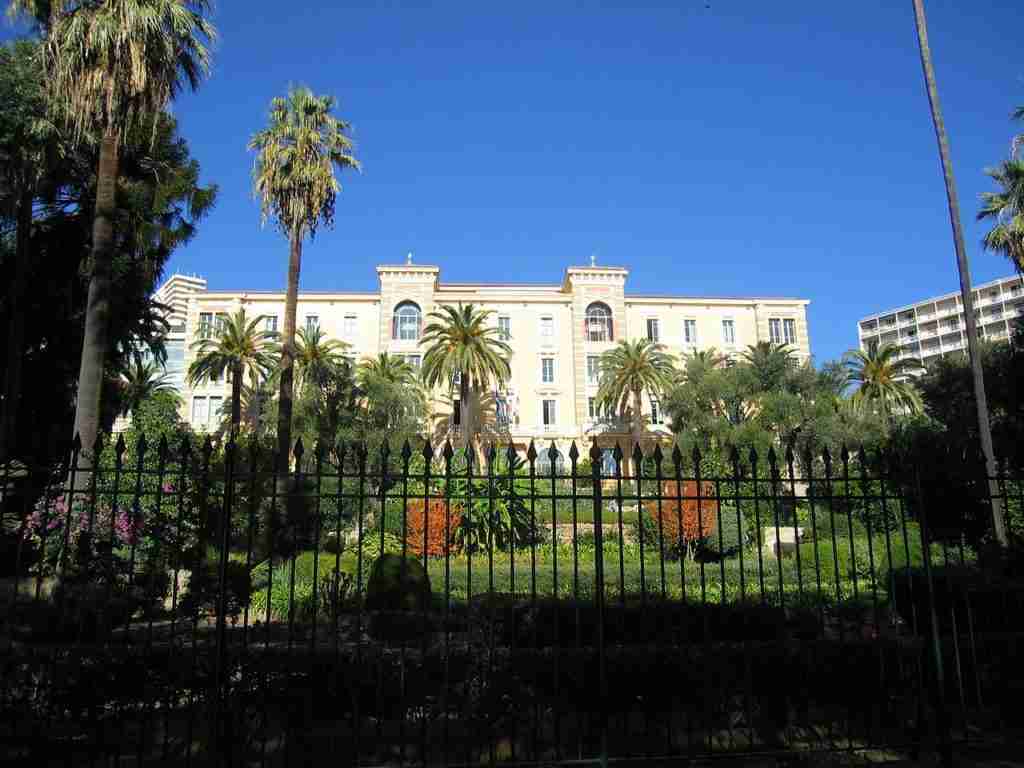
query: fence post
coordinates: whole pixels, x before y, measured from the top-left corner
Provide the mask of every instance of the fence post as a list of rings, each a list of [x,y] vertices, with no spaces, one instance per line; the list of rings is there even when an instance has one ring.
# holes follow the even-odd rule
[[[223,505],[219,531],[220,547],[218,569],[217,614],[213,701],[214,710],[213,725],[215,733],[216,749],[220,754],[222,765],[230,766],[232,762],[229,708],[226,701],[227,686],[226,629],[226,615],[228,606],[227,571],[233,501],[235,463],[237,446],[233,431],[225,448],[225,457]]]
[[[603,554],[603,490],[601,484],[601,452],[595,440],[590,451],[593,497],[593,510],[595,553],[595,577],[597,621],[597,646],[600,701],[599,706],[600,720],[601,748],[599,763],[604,768],[608,767],[608,690],[606,669],[605,626],[605,584]],[[578,455],[575,443],[572,444],[570,455],[574,467]]]
[[[929,650],[932,656],[933,666],[933,705],[935,709],[937,738],[940,761],[944,768],[952,768],[952,740],[950,731],[951,725],[946,698],[944,664],[940,632],[935,601],[935,593],[931,565],[931,543],[928,522],[928,510],[924,501],[919,463],[915,459],[914,466],[915,489],[920,516],[919,520],[925,578],[925,587],[928,603],[930,634]]]

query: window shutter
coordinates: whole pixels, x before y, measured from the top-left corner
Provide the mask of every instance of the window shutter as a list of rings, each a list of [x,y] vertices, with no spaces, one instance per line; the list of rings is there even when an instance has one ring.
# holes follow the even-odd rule
[[[392,340],[397,339],[397,316],[394,312],[392,316],[391,331],[391,336]]]
[[[609,315],[608,320],[608,342],[614,341],[614,322],[613,317]]]

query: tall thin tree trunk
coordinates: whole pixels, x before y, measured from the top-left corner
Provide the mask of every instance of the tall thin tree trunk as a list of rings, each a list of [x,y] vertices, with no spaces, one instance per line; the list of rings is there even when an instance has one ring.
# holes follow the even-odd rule
[[[237,439],[241,418],[242,364],[237,364],[233,366],[232,375],[232,400],[231,423],[231,431],[229,440],[233,442]]]
[[[476,453],[474,444],[475,430],[475,423],[473,410],[471,382],[468,374],[464,370],[460,375],[460,413],[461,427],[463,434],[462,444],[467,453],[472,450],[476,458]],[[476,469],[480,468],[478,463]]]
[[[295,345],[298,288],[301,267],[302,245],[299,233],[293,233],[290,239],[290,251],[286,300],[282,339],[282,349],[280,366],[279,406],[277,432],[277,437],[279,468],[279,480],[286,480],[290,464],[289,460],[292,452],[291,439],[291,428],[293,405]]]
[[[920,54],[934,128],[940,153],[957,261],[967,332],[968,349],[972,371],[980,438],[988,475],[995,537],[1001,546],[1008,546],[1008,541],[1002,505],[998,497],[998,486],[996,482],[996,468],[980,352],[978,343],[970,276],[961,223],[958,198],[950,155],[949,142],[941,112],[928,36],[923,0],[913,0]]]
[[[99,432],[101,396],[111,311],[113,236],[113,224],[116,211],[116,187],[118,171],[118,153],[117,136],[114,129],[108,127],[101,140],[97,179],[96,204],[93,223],[92,264],[77,392],[74,434],[80,436],[86,466],[92,464],[99,458],[93,455],[93,449]]]
[[[2,411],[0,415],[0,462],[13,455],[16,443],[24,340],[24,319],[25,309],[23,302],[26,292],[29,263],[29,250],[32,219],[32,204],[34,198],[31,187],[25,185],[18,204],[14,276],[10,287],[8,341],[8,349]]]
[[[642,418],[642,399],[640,390],[633,390],[633,420],[632,428],[634,445],[640,446],[643,431]],[[640,476],[641,466],[635,466],[633,471],[636,478]],[[631,451],[631,456],[633,455],[633,451]]]

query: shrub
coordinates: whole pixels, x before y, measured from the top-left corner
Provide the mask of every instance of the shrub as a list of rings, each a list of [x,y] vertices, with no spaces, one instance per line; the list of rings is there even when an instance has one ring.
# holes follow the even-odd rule
[[[448,497],[453,507],[458,503],[462,517],[461,523],[455,530],[455,543],[463,550],[481,551],[491,548],[505,550],[528,545],[537,541],[537,532],[532,523],[530,509],[526,501],[530,492],[529,481],[520,476],[496,472],[493,481],[461,478],[453,479],[448,489]],[[521,462],[513,471],[518,471]]]
[[[855,515],[849,507],[837,500],[831,511],[827,502],[815,502],[813,512],[813,526],[810,505],[805,509],[801,509],[798,515],[798,525],[805,529],[805,535],[809,536],[816,531],[818,539],[831,539],[834,532],[836,539],[849,539],[852,526],[853,537],[860,538],[867,535],[867,529],[859,515]]]
[[[875,581],[883,581],[889,577],[889,551],[892,558],[892,571],[897,572],[908,565],[917,566],[924,562],[919,530],[916,524],[908,524],[906,542],[902,535],[889,534],[887,547],[886,534],[875,534],[870,540],[865,536],[857,535],[853,538],[836,536],[835,547],[830,537],[819,531],[819,539],[800,544],[800,554],[805,573],[810,573],[815,566],[815,553],[820,568],[822,580],[834,582],[837,565],[840,581],[856,578],[870,579],[872,575],[871,560],[873,555]]]
[[[737,553],[750,542],[752,535],[748,522],[741,517],[737,520],[737,512],[736,508],[722,507],[717,518],[717,531],[713,532],[701,541],[700,546],[701,553],[709,555],[713,558],[722,558],[731,556]]]
[[[709,537],[715,532],[719,507],[714,497],[714,487],[707,483],[702,490],[698,488],[696,481],[667,480],[662,482],[662,501],[644,500],[643,506],[648,515],[655,521],[656,527],[664,537],[666,547],[671,546],[674,551],[685,551],[691,557],[694,553],[698,542]]]
[[[449,553],[457,530],[462,522],[461,506],[447,503],[444,499],[431,499],[425,504],[423,499],[410,500],[408,509],[406,540],[408,548],[412,553],[432,557],[442,557]]]
[[[182,614],[197,619],[201,613],[215,613],[219,606],[220,591],[218,570],[219,564],[215,561],[205,561],[200,570],[192,572],[189,578],[187,590],[178,603],[178,607]],[[225,604],[226,614],[230,620],[235,621],[250,601],[252,590],[251,576],[244,563],[229,560],[227,564],[225,587],[227,600]]]
[[[349,598],[353,588],[354,555],[348,554],[341,558],[334,554],[305,551],[276,565],[273,569],[268,596],[268,562],[261,563],[253,571],[253,589],[249,607],[252,620],[265,619],[269,597],[271,619],[303,621],[311,620],[315,610],[319,615],[329,614],[331,610]],[[316,583],[314,583],[314,566],[316,571]]]
[[[927,576],[923,568],[900,569],[894,572],[892,582],[893,601],[901,617],[920,634],[929,631],[932,605],[939,627],[946,632],[970,627],[971,631],[987,633],[1017,633],[1024,629],[1024,579],[1021,575],[1022,556],[1016,552],[1004,553],[997,559],[990,558],[978,564],[939,565],[932,568],[932,595],[927,590]]]
[[[393,554],[386,554],[374,561],[367,589],[367,608],[371,610],[405,610],[410,611],[421,610],[430,603],[431,589],[429,579],[421,563],[417,560]]]

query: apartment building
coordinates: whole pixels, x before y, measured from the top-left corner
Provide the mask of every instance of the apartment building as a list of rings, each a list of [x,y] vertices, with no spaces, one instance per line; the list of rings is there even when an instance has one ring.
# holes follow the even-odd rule
[[[945,354],[965,354],[967,348],[966,329],[963,304],[958,291],[933,297],[908,305],[865,317],[858,322],[859,347],[865,351],[872,345],[897,345],[901,358],[918,358],[926,366]],[[979,337],[995,341],[1007,341],[1013,333],[1013,321],[1024,316],[1024,287],[1020,276],[1011,276],[978,285],[972,291]]]
[[[509,440],[524,449],[532,439],[555,442],[564,457],[571,442],[597,437],[605,446],[627,437],[630,430],[615,417],[599,413],[595,404],[601,354],[621,339],[651,338],[680,358],[692,350],[713,348],[734,356],[758,340],[791,344],[798,358],[809,359],[811,353],[806,313],[807,300],[776,298],[718,298],[663,295],[633,295],[627,292],[628,269],[593,265],[567,268],[560,284],[530,285],[442,282],[439,267],[411,264],[378,266],[379,289],[374,292],[303,292],[298,296],[298,327],[319,327],[328,337],[343,340],[353,361],[382,352],[404,356],[413,366],[420,366],[424,350],[419,344],[427,315],[443,305],[473,304],[493,311],[493,321],[513,350],[511,381],[495,393],[491,425],[503,442]],[[211,429],[219,420],[219,410],[230,390],[225,381],[190,387],[183,376],[194,358],[193,342],[215,328],[220,319],[242,307],[250,317],[261,317],[266,330],[277,331],[283,323],[285,296],[283,292],[209,291],[203,278],[174,275],[158,290],[157,299],[172,306],[167,364],[182,391],[182,416],[197,429]],[[435,402],[436,436],[458,431],[459,416],[448,392],[437,392]],[[664,415],[656,399],[643,404],[651,432],[668,434]]]

